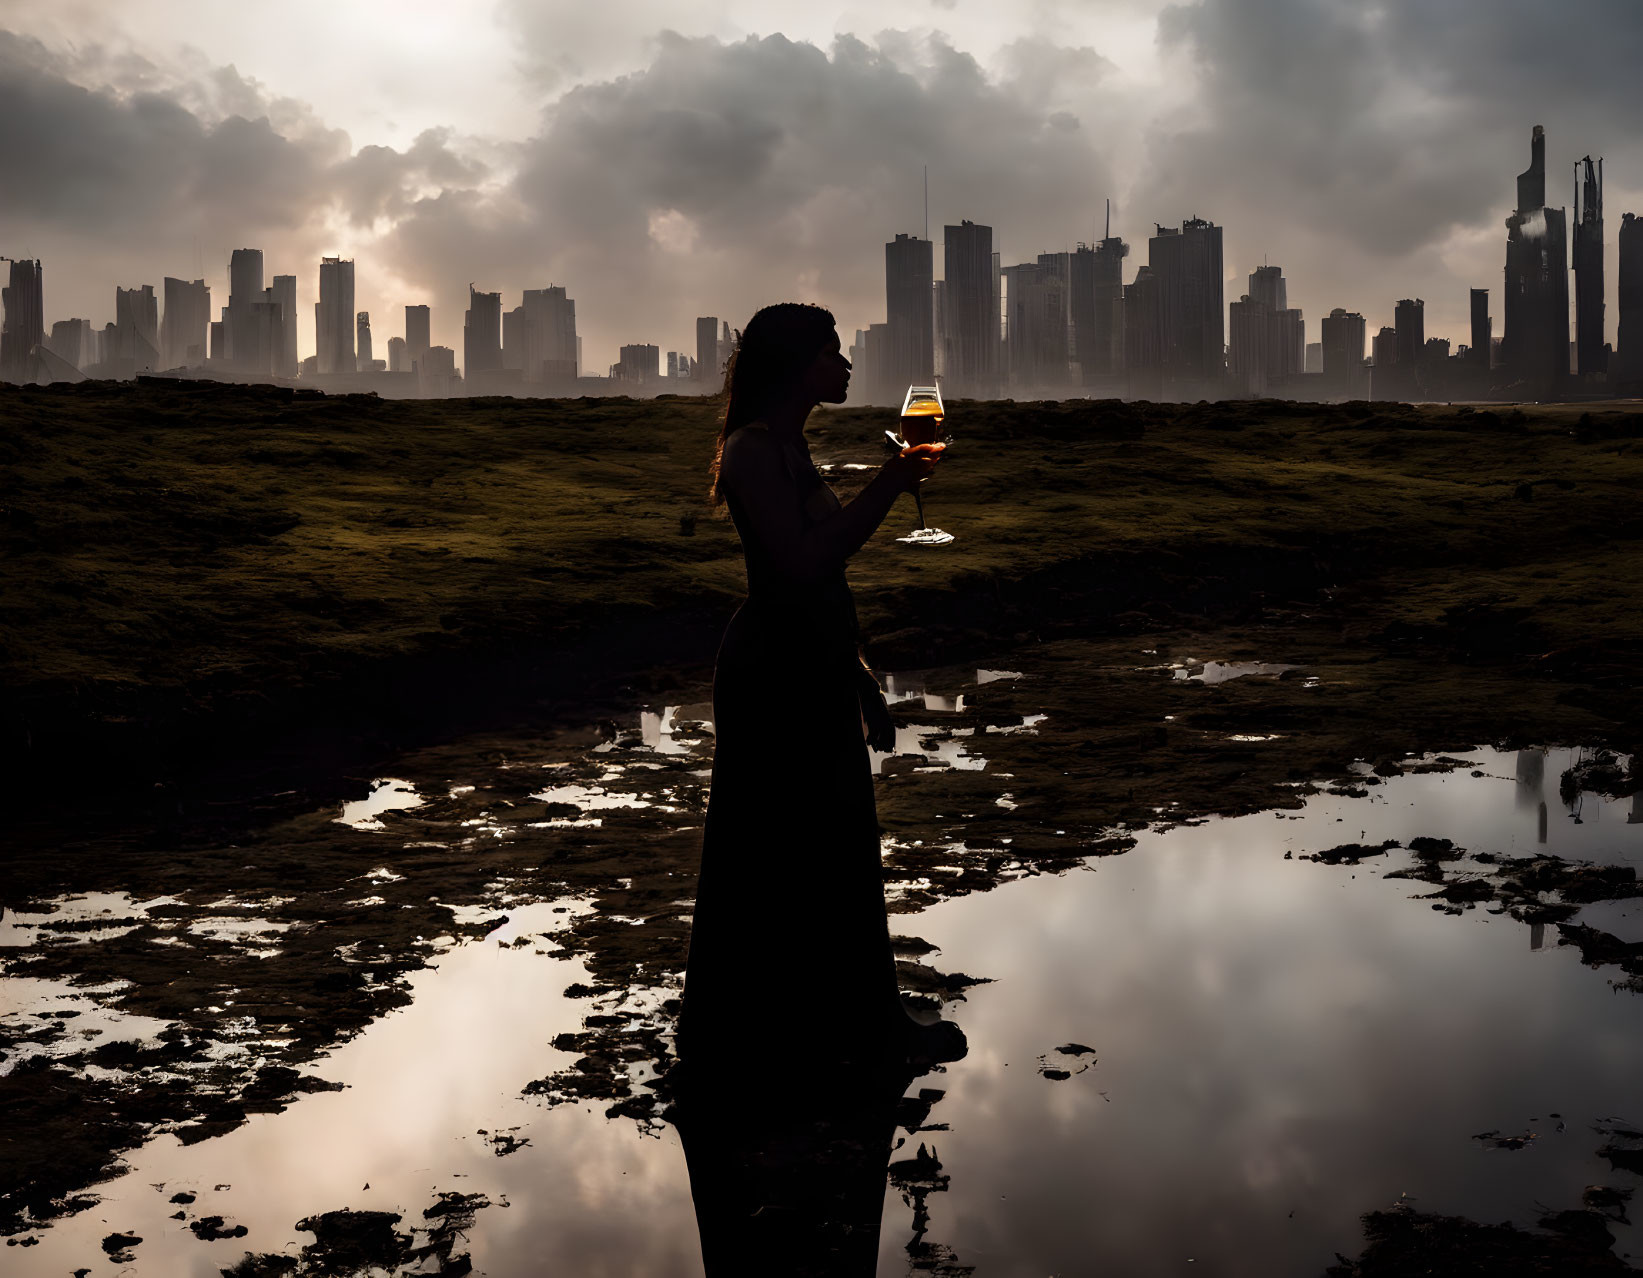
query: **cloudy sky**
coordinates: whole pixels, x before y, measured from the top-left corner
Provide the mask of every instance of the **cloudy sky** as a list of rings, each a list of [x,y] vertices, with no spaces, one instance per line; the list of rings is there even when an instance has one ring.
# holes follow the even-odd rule
[[[1373,333],[1403,295],[1426,298],[1428,333],[1465,340],[1466,288],[1491,287],[1498,335],[1505,227],[1532,124],[1547,126],[1554,203],[1567,203],[1573,163],[1585,153],[1607,156],[1610,271],[1620,213],[1643,208],[1643,0],[879,0],[800,6],[781,0],[472,0],[285,0],[281,5],[167,0],[0,0],[0,254],[44,258],[47,318],[112,319],[114,286],[204,276],[224,302],[229,251],[262,246],[270,272],[298,274],[302,351],[311,351],[318,257],[351,255],[378,342],[401,333],[404,303],[431,303],[435,338],[458,349],[469,281],[516,305],[520,289],[562,283],[576,300],[587,368],[601,371],[624,341],[691,350],[696,314],[741,321],[762,303],[796,297],[830,304],[847,331],[883,318],[883,241],[923,226],[921,172],[929,165],[931,230],[964,217],[991,224],[1007,264],[1100,236],[1105,198],[1138,266],[1152,225],[1201,215],[1224,225],[1229,300],[1262,260],[1282,265],[1309,332],[1333,305],[1363,311]]]

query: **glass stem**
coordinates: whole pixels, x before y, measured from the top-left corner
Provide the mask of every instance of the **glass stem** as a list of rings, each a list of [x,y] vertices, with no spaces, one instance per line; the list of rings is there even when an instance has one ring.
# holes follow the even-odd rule
[[[921,494],[919,487],[915,487],[913,491],[918,515],[918,528],[923,529],[928,526],[923,513]]]

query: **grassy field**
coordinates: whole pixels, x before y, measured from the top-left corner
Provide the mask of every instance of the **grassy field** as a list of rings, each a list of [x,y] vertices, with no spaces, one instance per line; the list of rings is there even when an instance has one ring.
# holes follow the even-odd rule
[[[182,773],[201,761],[253,755],[276,737],[338,734],[403,718],[413,737],[491,699],[564,700],[585,684],[647,668],[701,669],[743,583],[734,528],[706,508],[706,474],[720,405],[703,399],[377,401],[252,387],[146,382],[0,390],[0,572],[4,750],[13,776],[59,777],[106,765],[138,780]],[[1250,622],[1281,602],[1324,609],[1345,637],[1471,662],[1512,662],[1620,715],[1637,710],[1630,672],[1642,654],[1643,413],[1631,406],[1501,409],[1276,403],[1168,405],[1078,401],[1055,404],[955,403],[949,417],[957,442],[926,492],[931,519],[960,537],[943,550],[911,551],[891,539],[914,519],[907,501],[851,566],[872,657],[893,668],[988,651],[1033,635]],[[819,411],[810,432],[817,462],[876,464],[889,410]],[[843,493],[865,473],[835,469]]]

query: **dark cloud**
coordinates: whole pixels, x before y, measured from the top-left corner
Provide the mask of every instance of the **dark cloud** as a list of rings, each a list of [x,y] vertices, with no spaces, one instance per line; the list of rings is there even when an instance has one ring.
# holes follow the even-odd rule
[[[1605,150],[1622,171],[1643,166],[1643,142],[1634,125],[1643,103],[1643,10],[1630,0],[1488,0],[1435,4],[1422,0],[1202,0],[1169,7],[1159,18],[1159,41],[1166,56],[1198,79],[1190,107],[1154,123],[1135,201],[1161,221],[1195,210],[1227,225],[1228,241],[1244,254],[1228,264],[1247,271],[1265,251],[1286,267],[1313,315],[1333,304],[1365,309],[1373,324],[1390,321],[1391,299],[1424,292],[1439,326],[1460,336],[1465,286],[1497,286],[1504,239],[1502,220],[1513,204],[1515,174],[1526,164],[1531,126],[1548,128],[1550,196],[1555,203],[1577,156]]]
[[[935,225],[962,216],[996,225],[1007,257],[1065,246],[1098,230],[1100,196],[1111,189],[1110,175],[1094,136],[1048,85],[1044,50],[1022,46],[1019,75],[988,76],[974,59],[938,39],[839,39],[829,52],[777,36],[728,43],[663,35],[655,59],[641,72],[566,92],[544,115],[541,132],[521,150],[518,173],[505,199],[440,198],[417,205],[391,238],[399,261],[417,264],[442,297],[483,270],[508,290],[551,278],[572,288],[592,347],[629,339],[686,343],[696,313],[717,313],[738,322],[763,302],[797,296],[833,303],[847,327],[883,318],[883,243],[895,232],[923,229],[923,167],[929,165]],[[1086,87],[1105,70],[1097,54],[1061,50],[1056,73],[1078,75]]]

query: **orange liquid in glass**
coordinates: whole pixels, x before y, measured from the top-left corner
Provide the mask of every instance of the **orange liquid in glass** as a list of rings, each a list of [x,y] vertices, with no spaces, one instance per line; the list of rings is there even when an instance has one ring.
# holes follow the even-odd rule
[[[939,442],[942,436],[941,429],[944,419],[941,405],[936,400],[921,400],[908,405],[900,420],[902,438],[911,446]]]

